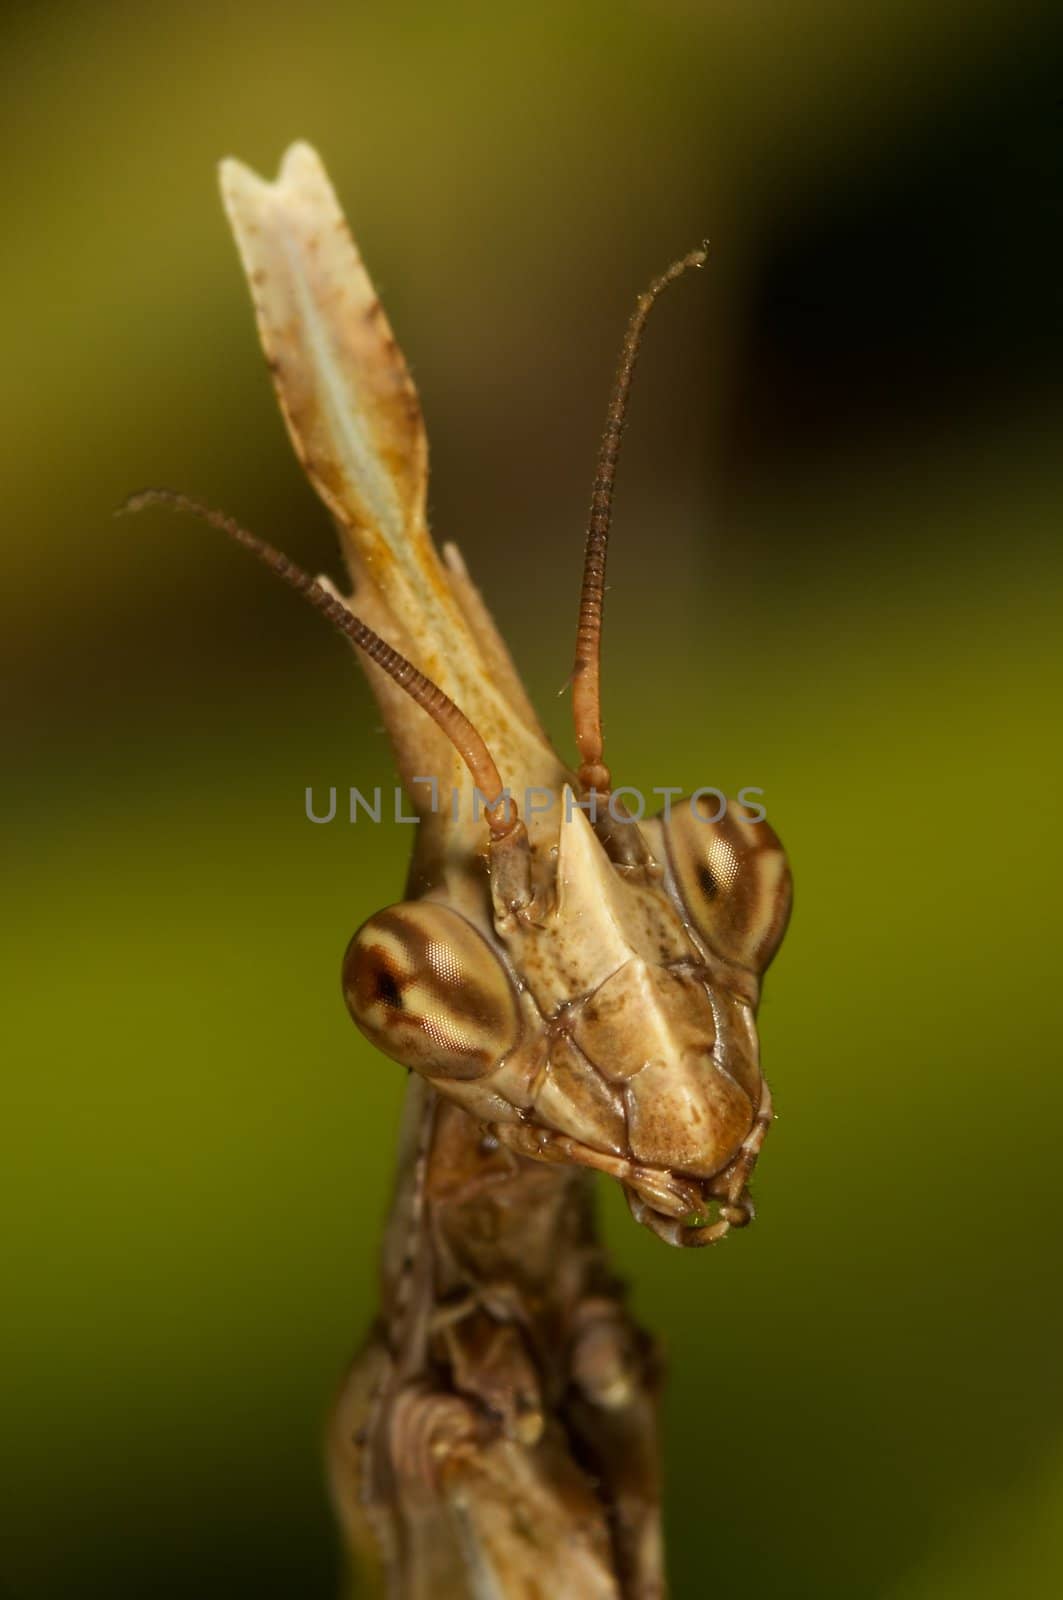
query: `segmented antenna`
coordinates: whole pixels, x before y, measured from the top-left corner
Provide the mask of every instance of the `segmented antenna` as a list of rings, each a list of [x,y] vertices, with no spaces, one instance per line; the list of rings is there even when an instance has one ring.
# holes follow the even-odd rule
[[[596,468],[586,542],[573,679],[573,710],[576,742],[581,760],[580,781],[585,790],[592,788],[603,794],[611,790],[611,775],[605,763],[601,717],[601,644],[606,566],[613,493],[622,432],[625,423],[631,384],[645,326],[651,309],[661,292],[689,268],[703,266],[707,258],[707,244],[671,264],[639,297],[626,329]]]
[[[247,549],[321,613],[345,637],[391,677],[433,720],[453,745],[482,795],[500,797],[484,811],[493,838],[506,838],[519,825],[516,803],[502,793],[503,785],[496,764],[482,736],[456,704],[441,689],[325,588],[275,547],[242,527],[231,517],[179,492],[166,489],[149,489],[131,495],[118,512],[135,513],[156,504],[197,516]]]

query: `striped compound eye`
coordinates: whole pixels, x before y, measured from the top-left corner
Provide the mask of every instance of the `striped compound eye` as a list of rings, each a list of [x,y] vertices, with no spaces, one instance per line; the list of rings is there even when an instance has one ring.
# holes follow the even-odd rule
[[[759,975],[766,970],[784,935],[791,908],[792,886],[788,862],[779,840],[766,821],[749,821],[743,807],[729,800],[723,817],[715,821],[721,803],[715,791],[674,805],[669,820],[654,819],[662,834],[676,884],[693,926],[715,955]]]
[[[407,902],[377,913],[353,936],[343,960],[344,999],[355,1022],[370,1041],[389,1057],[431,1078],[474,1080],[492,1071],[517,1042],[520,1027],[516,996],[507,972],[485,939],[459,914],[439,902]]]

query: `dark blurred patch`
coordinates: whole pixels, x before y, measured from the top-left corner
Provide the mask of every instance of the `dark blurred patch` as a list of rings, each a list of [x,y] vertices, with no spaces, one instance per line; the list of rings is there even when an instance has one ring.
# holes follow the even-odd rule
[[[151,1595],[160,1600],[184,1600],[190,1595],[256,1596],[257,1600],[336,1595],[339,1586],[340,1558],[330,1519],[323,1505],[318,1516],[301,1521],[289,1512],[278,1530],[275,1506],[284,1502],[270,1483],[259,1509],[240,1495],[231,1495],[212,1507],[190,1499],[170,1508],[170,1517],[143,1515],[131,1523],[131,1535],[112,1543],[106,1555],[86,1562],[84,1594]],[[40,1593],[69,1595],[70,1590],[59,1584]]]
[[[763,472],[765,458],[823,457],[894,442],[903,447],[934,430],[944,444],[950,431],[1040,410],[1053,392],[1058,407],[1063,340],[1063,32],[1029,34],[985,75],[926,105],[899,142],[895,134],[872,161],[862,148],[817,195],[803,195],[763,241],[745,325],[747,342],[730,422],[729,452],[738,481]]]

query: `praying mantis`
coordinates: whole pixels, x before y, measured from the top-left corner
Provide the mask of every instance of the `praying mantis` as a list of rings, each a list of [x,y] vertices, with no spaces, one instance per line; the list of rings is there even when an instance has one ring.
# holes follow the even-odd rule
[[[773,1114],[760,1066],[755,1019],[761,979],[785,932],[792,891],[786,856],[766,820],[707,812],[696,796],[638,823],[618,800],[603,746],[600,660],[607,546],[619,444],[643,328],[658,294],[705,259],[701,249],[675,263],[640,296],[626,333],[595,479],[586,545],[572,694],[578,766],[571,770],[552,748],[456,546],[435,550],[426,521],[427,442],[416,390],[316,152],[297,143],[271,183],[231,159],[221,167],[222,195],[250,286],[260,335],[290,437],[309,479],[334,519],[354,590],[350,600],[224,515],[170,490],[132,496],[129,510],[160,502],[201,515],[265,562],[349,639],[369,675],[419,827],[404,900],[361,923],[342,960],[343,995],[354,1022],[378,1049],[410,1071],[396,1186],[382,1251],[380,1315],[339,1393],[329,1428],[329,1482],[354,1572],[397,1600],[664,1596],[657,1424],[658,1362],[652,1341],[633,1321],[596,1233],[589,1184],[594,1170],[619,1180],[634,1218],[673,1246],[709,1245],[752,1218],[748,1184]]]

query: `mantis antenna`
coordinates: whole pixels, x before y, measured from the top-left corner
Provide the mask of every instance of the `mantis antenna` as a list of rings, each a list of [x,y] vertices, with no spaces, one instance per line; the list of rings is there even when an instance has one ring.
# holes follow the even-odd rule
[[[576,741],[581,761],[580,781],[584,789],[606,794],[611,790],[611,775],[605,763],[601,715],[601,643],[607,554],[616,470],[634,370],[649,312],[662,291],[690,268],[703,266],[708,256],[706,243],[672,264],[639,296],[625,333],[596,467],[586,541],[573,678],[573,711]]]
[[[493,839],[500,842],[520,827],[516,803],[504,793],[498,768],[482,736],[456,704],[441,689],[317,581],[275,547],[242,527],[235,519],[180,492],[167,489],[148,489],[134,494],[119,508],[121,513],[135,513],[156,504],[197,516],[248,550],[320,612],[346,638],[392,678],[436,723],[464,762],[481,795],[499,796],[484,812]]]

